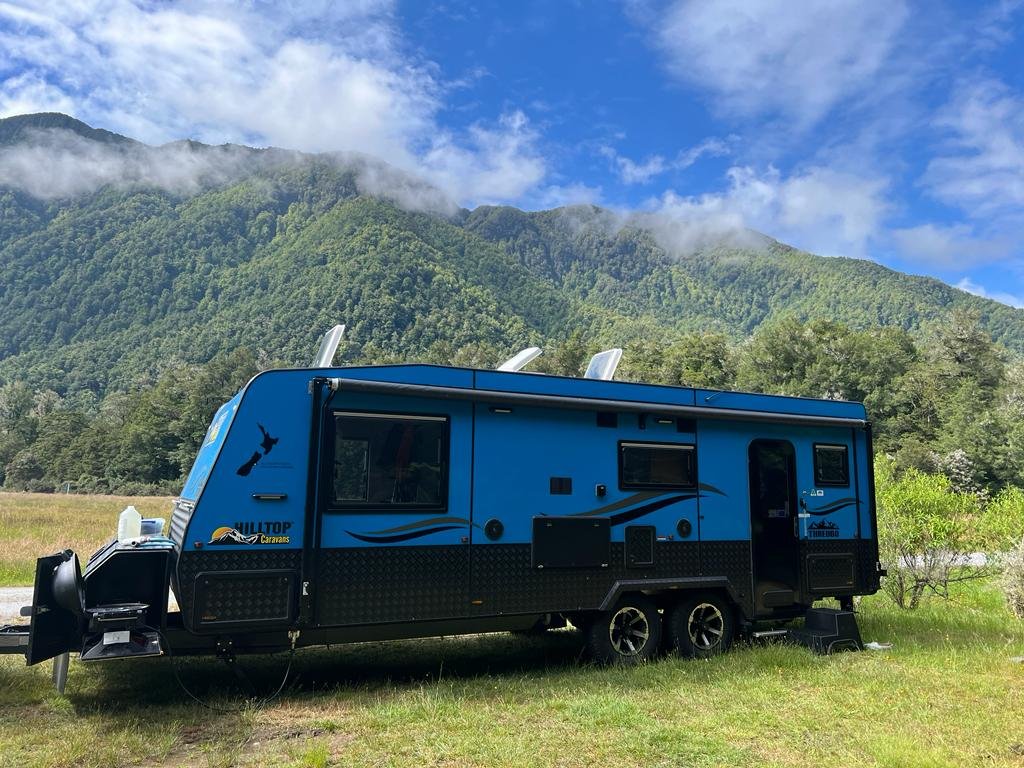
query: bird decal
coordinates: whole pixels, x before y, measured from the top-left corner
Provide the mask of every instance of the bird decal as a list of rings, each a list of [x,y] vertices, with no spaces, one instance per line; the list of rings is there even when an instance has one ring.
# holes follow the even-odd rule
[[[261,447],[263,451],[264,456],[270,453],[274,446],[279,442],[279,438],[272,437],[267,431],[263,425],[257,422],[257,425],[263,435],[263,439],[261,443]]]

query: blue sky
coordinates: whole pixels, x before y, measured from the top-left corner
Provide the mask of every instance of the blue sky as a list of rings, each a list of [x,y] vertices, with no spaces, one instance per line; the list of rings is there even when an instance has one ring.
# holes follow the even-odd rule
[[[933,275],[971,291],[1024,306],[1024,2],[905,2],[901,0],[759,1],[626,0],[622,2],[393,2],[386,0],[227,3],[210,0],[8,0],[0,4],[0,116],[54,109],[155,144],[183,137],[322,151],[364,151],[425,177],[463,205],[508,203],[534,209],[581,202],[654,213],[671,223],[681,248],[733,227],[749,227],[815,253],[870,258],[903,271]]]

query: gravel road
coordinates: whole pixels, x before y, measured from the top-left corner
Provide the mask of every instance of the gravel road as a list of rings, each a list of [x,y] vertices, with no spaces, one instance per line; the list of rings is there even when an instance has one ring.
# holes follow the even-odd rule
[[[29,587],[15,587],[13,588],[0,588],[0,624],[5,624],[27,622],[27,619],[21,618],[19,614],[21,607],[30,605],[32,601],[33,589]]]

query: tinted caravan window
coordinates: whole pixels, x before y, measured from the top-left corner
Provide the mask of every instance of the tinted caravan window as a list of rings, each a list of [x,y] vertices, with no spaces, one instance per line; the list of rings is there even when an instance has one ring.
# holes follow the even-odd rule
[[[620,487],[625,489],[636,488],[691,488],[695,486],[694,445],[637,443],[624,442],[620,444]]]
[[[849,485],[848,453],[847,445],[829,445],[817,444],[814,446],[815,482],[819,485],[834,485],[845,486]]]
[[[446,504],[448,420],[444,417],[340,412],[334,414],[332,498],[334,508],[359,509],[444,508]]]

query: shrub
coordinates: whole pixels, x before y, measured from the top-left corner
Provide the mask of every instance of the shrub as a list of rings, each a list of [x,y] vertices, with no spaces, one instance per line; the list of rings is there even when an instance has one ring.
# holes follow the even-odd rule
[[[951,583],[983,575],[979,569],[965,567],[966,557],[975,547],[972,523],[979,513],[978,499],[971,494],[954,492],[947,477],[909,469],[896,479],[892,460],[880,458],[876,466],[880,558],[888,573],[883,585],[884,590],[900,608],[915,609],[928,591],[946,598]]]
[[[977,529],[980,547],[988,552],[1002,552],[1015,547],[1024,535],[1024,492],[1021,488],[1010,486],[999,492],[986,506],[978,521]]]
[[[1003,555],[1000,563],[1002,567],[1001,583],[1008,606],[1013,614],[1020,619],[1024,619],[1024,537],[1022,537],[1017,545],[1011,550]]]
[[[15,455],[5,468],[5,486],[14,490],[32,490],[32,486],[40,483],[44,475],[44,469],[35,454],[29,449],[25,449]]]

